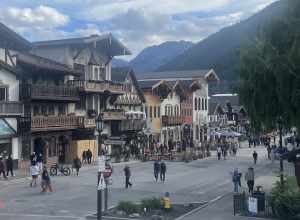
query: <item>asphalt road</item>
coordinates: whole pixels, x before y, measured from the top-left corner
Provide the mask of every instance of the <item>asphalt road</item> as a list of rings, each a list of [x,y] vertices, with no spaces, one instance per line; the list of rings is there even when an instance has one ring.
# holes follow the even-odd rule
[[[180,203],[189,202],[194,202],[215,201],[233,191],[230,173],[236,168],[243,172],[246,171],[249,166],[253,166],[252,155],[253,149],[244,148],[239,151],[237,157],[231,157],[226,160],[218,161],[215,156],[207,159],[194,161],[189,163],[173,162],[167,162],[167,179],[165,183],[155,182],[153,175],[153,162],[137,163],[131,163],[132,179],[133,187],[129,189],[124,188],[123,164],[114,165],[113,182],[109,189],[109,206],[116,205],[118,201],[125,200],[129,200],[136,201],[142,198],[162,195],[166,192],[170,192],[172,201]],[[82,168],[79,177],[73,175],[68,177],[60,176],[52,178],[54,193],[40,194],[40,187],[32,188],[29,187],[29,180],[21,180],[10,183],[5,183],[0,180],[0,220],[13,220],[20,219],[24,220],[73,219],[83,219],[85,216],[96,212],[96,198],[97,194],[96,187],[97,171],[96,167]],[[278,170],[278,164],[272,164],[266,160],[266,152],[264,148],[260,147],[257,151],[259,155],[258,164],[254,166],[256,172],[256,176],[264,183],[265,179],[271,179],[266,177],[276,175],[274,171]]]

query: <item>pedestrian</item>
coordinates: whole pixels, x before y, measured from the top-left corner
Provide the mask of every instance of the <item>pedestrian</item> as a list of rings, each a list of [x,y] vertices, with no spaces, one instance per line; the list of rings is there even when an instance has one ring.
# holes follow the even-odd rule
[[[40,152],[38,155],[37,153],[36,159],[37,165],[39,169],[40,174],[43,170],[43,156]]]
[[[236,167],[232,175],[232,179],[234,186],[234,192],[237,193],[238,193],[239,187],[241,184],[241,180],[240,182],[241,176],[241,174],[239,173],[237,168]]]
[[[35,152],[31,152],[33,153],[30,155],[30,157],[31,167],[34,163],[35,165],[37,161],[37,158]]]
[[[10,175],[9,174],[10,171],[12,177],[14,176],[13,169],[13,160],[11,156],[12,155],[9,155],[6,161],[6,176]]]
[[[87,154],[88,165],[89,164],[91,164],[92,158],[92,153],[90,149],[88,149]]]
[[[73,161],[73,166],[76,170],[76,175],[78,176],[79,175],[79,171],[82,165],[82,164],[78,156],[76,156]]]
[[[125,179],[125,187],[127,190],[128,186],[132,187],[132,183],[130,182],[131,172],[130,168],[127,164],[124,169]]]
[[[257,162],[258,155],[256,151],[254,151],[253,154],[254,164],[258,163]]]
[[[270,145],[267,145],[267,148],[268,160],[271,160],[271,149]]]
[[[154,175],[156,182],[158,181],[158,177],[160,173],[160,164],[158,160],[157,159],[154,163]]]
[[[30,185],[30,187],[36,186],[37,184],[37,180],[39,173],[39,169],[36,163],[33,163],[33,165],[31,165],[31,173],[32,179]]]
[[[47,168],[48,167],[44,166],[42,172],[42,180],[41,182],[42,192],[48,192],[46,191],[53,192],[51,184],[51,182],[49,174],[47,170]]]
[[[219,161],[221,158],[222,150],[220,146],[218,146],[217,149],[217,155]]]
[[[275,148],[272,148],[271,150],[271,154],[270,154],[272,165],[274,163],[275,157]]]
[[[82,153],[82,165],[83,165],[87,162],[86,159],[87,157],[86,152],[88,152],[84,150]]]
[[[167,169],[165,162],[162,161],[160,165],[160,179],[164,184],[165,180],[165,177]]]
[[[255,179],[254,173],[254,169],[253,167],[249,167],[247,173],[245,175],[245,180],[247,183],[249,194],[252,194],[253,193],[254,183],[254,177]]]
[[[0,175],[1,177],[1,173],[6,180],[7,178],[7,177],[5,173],[5,164],[3,160],[2,156],[0,156]]]

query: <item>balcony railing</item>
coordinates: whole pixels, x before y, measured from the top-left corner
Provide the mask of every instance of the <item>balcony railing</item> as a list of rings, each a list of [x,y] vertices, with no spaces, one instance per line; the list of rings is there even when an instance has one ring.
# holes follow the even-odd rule
[[[125,114],[125,112],[123,111],[109,110],[107,110],[103,112],[103,120],[107,121],[112,120],[124,120],[126,119]]]
[[[22,103],[16,102],[0,102],[0,116],[19,116],[23,115],[24,111],[24,108]]]
[[[116,83],[109,81],[93,81],[75,80],[71,80],[73,81],[69,81],[68,84],[79,88],[81,91],[88,92],[103,93],[107,91],[116,94],[124,94],[125,92],[122,84]]]
[[[165,126],[169,126],[180,125],[184,123],[184,118],[181,116],[162,116],[162,124]]]
[[[142,119],[126,119],[121,122],[121,131],[135,131],[142,130],[145,126],[146,128],[146,121]]]
[[[20,132],[37,132],[44,131],[65,130],[71,130],[79,128],[91,128],[95,127],[95,119],[88,119],[84,117],[78,116],[36,116],[32,117],[24,117],[19,119],[19,128]]]
[[[20,95],[21,99],[29,99],[46,100],[75,101],[80,101],[78,88],[77,88],[70,86],[65,85],[61,86],[57,86],[37,85],[27,84],[23,84],[21,85],[20,86]]]

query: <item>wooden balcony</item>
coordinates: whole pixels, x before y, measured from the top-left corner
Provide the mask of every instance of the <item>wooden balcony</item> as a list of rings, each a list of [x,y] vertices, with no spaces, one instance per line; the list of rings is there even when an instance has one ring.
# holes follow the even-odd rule
[[[18,102],[0,102],[0,117],[6,116],[10,117],[15,116],[22,116],[24,112],[24,108],[22,103]]]
[[[125,119],[127,120],[122,120],[121,125],[121,131],[137,131],[142,130],[145,126],[146,128],[146,121],[142,119]]]
[[[80,91],[91,93],[100,93],[109,92],[113,94],[124,94],[125,92],[122,84],[116,83],[109,81],[90,81],[76,80],[72,80],[74,81],[69,81],[68,84],[74,86],[74,87],[78,87]]]
[[[21,85],[20,86],[20,98],[24,100],[45,100],[66,101],[78,101],[80,100],[79,95],[79,89],[71,86],[64,85],[62,86],[57,86],[37,85],[27,84],[23,84]]]
[[[95,119],[88,119],[84,117],[78,116],[35,116],[33,117],[26,117],[20,118],[18,124],[20,132],[31,132],[52,131],[67,130],[71,130],[79,128],[92,128],[96,126],[95,123]]]
[[[124,111],[112,110],[107,110],[101,113],[103,113],[103,119],[104,121],[117,120],[124,120],[126,119],[125,114],[125,112]]]
[[[165,126],[171,126],[182,125],[184,122],[184,117],[180,116],[162,116],[162,124]]]

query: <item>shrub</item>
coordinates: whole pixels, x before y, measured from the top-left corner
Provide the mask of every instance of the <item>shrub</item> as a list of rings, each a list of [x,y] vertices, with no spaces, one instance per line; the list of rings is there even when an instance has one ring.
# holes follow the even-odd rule
[[[291,179],[289,178],[287,179],[289,180],[284,182],[284,186],[282,188],[279,182],[277,182],[275,187],[272,189],[270,202],[275,215],[280,219],[288,220],[297,219],[297,217],[296,216],[300,214],[300,190],[291,186]]]
[[[140,209],[140,205],[134,203],[129,201],[121,201],[118,203],[117,210],[123,211],[128,215],[134,213],[139,213]]]
[[[161,199],[159,198],[158,198],[152,197],[154,198],[146,199],[141,200],[141,206],[142,208],[146,208],[148,210],[156,210],[161,209],[162,205]]]

